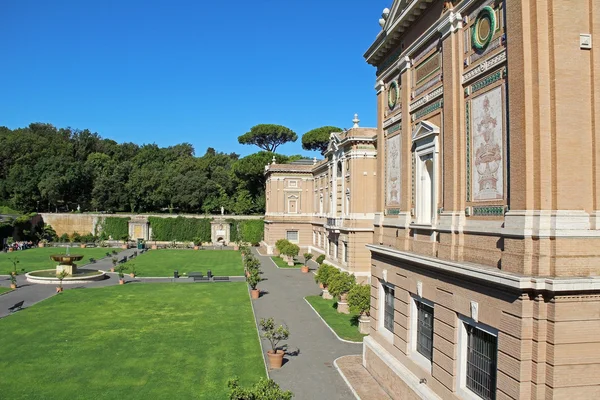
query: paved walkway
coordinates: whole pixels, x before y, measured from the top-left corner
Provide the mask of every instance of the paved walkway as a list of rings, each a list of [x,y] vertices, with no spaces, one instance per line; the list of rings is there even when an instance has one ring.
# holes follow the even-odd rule
[[[259,283],[259,289],[264,292],[258,300],[252,300],[257,320],[273,316],[277,324],[286,323],[290,330],[290,337],[287,342],[289,353],[298,350],[298,355],[285,356],[283,368],[276,370],[272,370],[268,373],[282,388],[294,392],[294,400],[333,399],[355,399],[354,395],[333,365],[334,360],[341,356],[362,353],[362,344],[352,344],[339,341],[303,299],[306,295],[319,295],[320,290],[314,281],[314,274],[302,274],[300,269],[278,269],[268,256],[256,255],[261,260],[264,281]],[[263,340],[263,347],[266,351],[270,345],[268,341]],[[310,265],[317,266],[312,261]]]

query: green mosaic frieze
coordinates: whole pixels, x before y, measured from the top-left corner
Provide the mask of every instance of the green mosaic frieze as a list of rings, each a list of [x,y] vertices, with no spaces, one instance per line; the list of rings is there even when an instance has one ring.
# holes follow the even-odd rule
[[[443,105],[443,100],[438,100],[440,101],[435,102],[428,106],[418,111],[414,114],[414,120],[416,120],[442,107]]]
[[[495,72],[496,73],[491,74],[480,80],[471,85],[471,94],[476,92],[500,80],[504,75],[504,69],[500,70]]]
[[[505,212],[505,207],[503,206],[473,206],[472,209],[472,215],[475,216],[503,216]]]
[[[392,209],[387,209],[386,211],[386,215],[399,215],[400,211],[400,209],[395,209],[396,208]]]
[[[398,123],[393,125],[386,130],[388,134],[391,134],[400,130],[401,128],[401,122]]]
[[[471,168],[470,161],[471,163],[470,142],[470,128],[471,124],[470,117],[470,101],[467,101],[465,105],[465,115],[466,137],[466,191],[467,201],[471,201]]]

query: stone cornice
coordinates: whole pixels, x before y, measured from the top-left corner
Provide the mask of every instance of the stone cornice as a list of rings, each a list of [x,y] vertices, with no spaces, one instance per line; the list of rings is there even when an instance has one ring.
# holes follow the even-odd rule
[[[366,244],[367,248],[374,253],[440,272],[459,276],[463,278],[480,280],[494,286],[501,286],[515,290],[523,291],[534,290],[532,291],[569,292],[600,291],[600,277],[550,277],[528,276],[504,272],[495,268],[473,263],[462,263],[434,258],[406,252],[383,246]]]

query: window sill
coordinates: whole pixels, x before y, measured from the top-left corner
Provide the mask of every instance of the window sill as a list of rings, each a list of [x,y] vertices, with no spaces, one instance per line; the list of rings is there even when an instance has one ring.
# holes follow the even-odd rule
[[[411,229],[424,230],[432,231],[436,229],[437,228],[437,224],[415,223],[414,222],[409,224],[409,228]]]
[[[432,362],[415,350],[413,349],[410,353],[410,358],[421,368],[431,375],[432,373]]]

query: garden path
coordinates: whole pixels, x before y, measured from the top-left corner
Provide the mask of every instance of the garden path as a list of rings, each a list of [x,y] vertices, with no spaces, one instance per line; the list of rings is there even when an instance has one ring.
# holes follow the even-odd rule
[[[290,331],[290,337],[287,341],[289,353],[299,350],[298,355],[286,355],[282,369],[269,371],[270,377],[284,389],[294,392],[294,399],[302,400],[325,399],[354,399],[355,397],[333,365],[334,360],[342,356],[362,353],[362,344],[353,344],[340,341],[335,336],[304,300],[304,296],[320,294],[320,290],[316,284],[312,273],[304,274],[298,269],[278,269],[269,257],[256,254],[261,262],[262,276],[266,280],[259,283],[259,288],[263,292],[260,298],[252,301],[257,321],[263,318],[274,317],[277,324],[286,323]],[[266,352],[270,345],[268,341],[262,340],[263,348]],[[311,268],[316,268],[316,264],[311,260]]]

